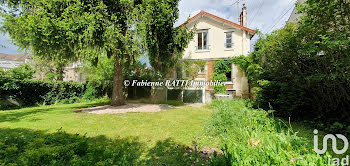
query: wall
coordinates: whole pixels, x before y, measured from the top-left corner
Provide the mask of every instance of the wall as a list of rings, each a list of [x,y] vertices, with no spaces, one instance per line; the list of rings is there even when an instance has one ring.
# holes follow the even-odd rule
[[[69,69],[65,69],[65,71],[63,81],[67,81],[80,82],[84,82],[86,81],[86,77],[84,73],[80,72],[80,68],[67,68]]]
[[[193,28],[196,24],[196,29],[208,29],[208,40],[209,50],[196,50],[197,42],[197,34],[194,35],[194,39],[190,42],[187,48],[185,49],[183,58],[186,59],[202,59],[200,60],[209,59],[216,59],[229,58],[242,55],[248,55],[250,48],[250,35],[243,35],[243,30],[242,30],[231,25],[225,24],[215,21],[210,18],[204,17],[199,19],[188,25],[188,28]],[[227,49],[224,47],[225,41],[225,31],[234,31],[232,36],[233,44],[233,49]],[[242,37],[245,36],[245,39]]]
[[[208,17],[204,16],[195,20],[186,26],[191,29],[195,27],[197,30],[208,29],[208,40],[209,50],[196,50],[197,42],[197,33],[195,33],[194,38],[189,44],[184,52],[183,59],[205,60],[207,61],[206,76],[206,81],[212,80],[212,72],[213,74],[215,60],[224,59],[228,59],[242,55],[248,56],[250,49],[250,41],[251,35],[244,31],[232,25],[225,24]],[[248,81],[246,76],[244,72],[240,70],[238,66],[232,63],[232,76],[233,80],[227,87],[231,90],[230,93],[234,93],[234,96],[241,97],[246,97],[246,95],[249,91]],[[233,49],[226,49],[224,44],[226,39],[225,34],[228,31],[233,31],[232,37],[233,43]],[[206,98],[202,100],[207,103],[211,101],[214,92],[212,86],[207,86],[203,93]]]

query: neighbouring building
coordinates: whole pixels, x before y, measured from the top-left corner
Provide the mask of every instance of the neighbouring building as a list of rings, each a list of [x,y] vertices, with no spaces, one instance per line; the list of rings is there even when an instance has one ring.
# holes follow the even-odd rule
[[[71,63],[64,68],[63,81],[69,82],[86,82],[86,72],[85,74],[82,70],[83,66],[83,63],[76,61],[78,62],[75,62]],[[41,80],[45,80],[45,77],[46,73],[44,72],[37,71],[35,75],[35,78]]]
[[[247,13],[245,4],[244,3],[240,17],[240,23],[238,24],[223,18],[216,16],[205,11],[201,11],[196,15],[191,18],[185,23],[180,26],[186,26],[190,29],[196,28],[195,31],[194,39],[190,41],[189,46],[184,50],[183,60],[197,60],[206,62],[205,66],[198,74],[194,80],[209,82],[212,78],[214,71],[214,67],[215,61],[231,59],[235,57],[243,55],[245,56],[249,55],[251,38],[255,35],[255,31],[247,27]],[[230,95],[234,97],[241,97],[245,98],[249,97],[250,90],[245,72],[241,71],[236,64],[232,64],[230,72],[226,73],[227,80],[226,85],[227,95]],[[182,93],[182,98],[185,103],[185,93],[197,92],[197,95],[193,95],[189,98],[197,97],[199,98],[198,102],[206,103],[211,101],[214,96],[214,90],[213,86],[207,86],[200,89],[188,87]],[[168,100],[169,93],[167,91],[165,98]],[[177,78],[176,73],[172,75]]]
[[[28,54],[8,54],[0,53],[0,69],[4,71],[12,69],[20,66],[25,63],[30,63],[32,59],[32,55]]]
[[[67,81],[80,82],[86,82],[86,73],[82,73],[83,63],[79,62],[74,62],[72,63],[66,67],[65,68],[65,73],[63,79],[63,81]]]
[[[31,54],[8,54],[0,53],[0,70],[6,71],[20,66],[27,63],[31,64],[33,63]],[[73,62],[75,63],[72,63],[66,67],[65,66],[65,71],[63,79],[63,81],[84,82],[86,81],[86,74],[82,73],[81,70],[82,67],[82,63],[78,62]],[[45,73],[42,71],[36,71],[35,76],[34,74],[34,79],[43,80],[45,79]]]
[[[295,6],[292,12],[292,13],[287,21],[287,23],[292,22],[297,22],[299,19],[301,15],[302,17],[302,14],[298,13],[297,9],[296,8]],[[303,3],[307,0],[298,0],[297,3]]]

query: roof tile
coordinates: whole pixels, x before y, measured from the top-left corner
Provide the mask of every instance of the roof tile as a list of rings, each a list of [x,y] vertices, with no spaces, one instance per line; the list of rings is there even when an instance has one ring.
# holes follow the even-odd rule
[[[222,18],[209,13],[205,11],[201,10],[199,13],[192,17],[184,23],[181,25],[179,26],[183,26],[193,21],[200,16],[205,15],[218,20],[234,26],[249,32],[253,34],[254,35],[256,33],[255,30],[253,30],[249,28],[243,26],[228,20]]]

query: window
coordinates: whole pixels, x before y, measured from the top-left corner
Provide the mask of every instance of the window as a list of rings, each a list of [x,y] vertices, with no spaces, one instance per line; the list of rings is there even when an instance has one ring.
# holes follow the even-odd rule
[[[197,35],[198,39],[197,37],[197,50],[207,50],[208,48],[208,32],[206,31],[201,31],[203,32],[198,32]]]
[[[229,48],[227,49],[232,48],[232,32],[225,32],[225,40],[226,38],[225,44],[225,48]]]

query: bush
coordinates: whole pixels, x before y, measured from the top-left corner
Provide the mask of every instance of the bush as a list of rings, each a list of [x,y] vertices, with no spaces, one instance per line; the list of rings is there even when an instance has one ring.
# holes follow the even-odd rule
[[[0,92],[1,96],[0,97],[4,99],[8,98],[13,99],[17,101],[22,105],[27,106],[37,104],[37,103],[52,104],[56,103],[64,99],[68,99],[71,102],[78,99],[76,98],[81,98],[84,93],[85,89],[85,85],[80,83],[67,82],[53,81],[27,80],[22,80],[14,79],[6,77],[0,77]]]
[[[47,134],[42,132],[20,129],[0,129],[0,165],[135,165],[135,164],[141,153],[141,143],[131,139],[118,139],[114,140],[108,139],[102,136],[90,138],[76,134],[70,134],[60,131],[51,134]]]
[[[248,72],[248,78],[252,84],[257,84],[257,107],[267,109],[272,106],[278,116],[297,118],[314,121],[313,123],[315,128],[329,129],[333,132],[342,133],[347,132],[339,126],[331,126],[338,121],[346,126],[350,126],[350,116],[349,112],[350,104],[350,67],[349,63],[350,51],[350,42],[349,38],[350,24],[350,19],[344,19],[344,13],[349,13],[350,9],[350,3],[336,0],[325,1],[321,0],[307,0],[302,6],[298,7],[304,15],[299,22],[286,25],[285,27],[261,38],[256,42],[255,49],[250,56],[253,64],[247,68]]]
[[[7,77],[17,79],[23,80],[24,79],[32,79],[35,72],[35,71],[30,65],[26,64],[25,64],[18,67],[5,71],[1,71],[0,76],[0,77]]]
[[[327,155],[321,156],[312,151],[313,145],[308,145],[307,141],[297,136],[284,124],[269,117],[269,113],[263,110],[259,110],[247,108],[243,100],[215,100],[211,106],[214,110],[213,114],[208,126],[209,133],[219,138],[224,154],[227,165],[260,165],[263,163],[267,165],[326,165],[328,160]]]
[[[222,82],[226,82],[227,78],[226,79],[226,74],[222,73],[220,74],[214,73],[213,80],[216,81]],[[224,84],[225,85],[218,86],[214,86],[214,92],[218,94],[225,94],[226,92],[226,85]]]
[[[107,95],[107,96],[111,97],[112,87],[112,82],[108,81],[104,81],[102,82],[99,80],[90,80],[87,84],[85,92],[83,96],[83,99],[88,100],[94,100],[94,99],[103,97]]]

